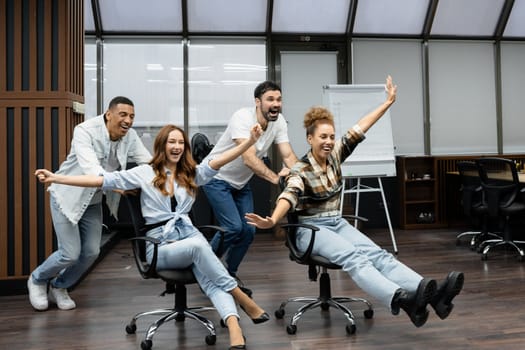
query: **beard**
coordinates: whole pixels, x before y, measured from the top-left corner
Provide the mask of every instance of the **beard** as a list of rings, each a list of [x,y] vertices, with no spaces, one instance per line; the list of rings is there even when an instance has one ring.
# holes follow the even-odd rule
[[[271,109],[264,113],[263,112],[263,116],[267,121],[272,122],[277,120],[280,112],[280,109]]]

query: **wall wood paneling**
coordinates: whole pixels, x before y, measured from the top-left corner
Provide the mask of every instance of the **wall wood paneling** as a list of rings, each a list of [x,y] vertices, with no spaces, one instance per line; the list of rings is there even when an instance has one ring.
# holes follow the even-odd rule
[[[43,167],[55,170],[65,158],[69,149],[74,126],[83,120],[83,115],[74,111],[74,102],[83,103],[83,58],[84,43],[83,0],[0,0],[0,166],[4,169],[0,181],[0,268],[0,294],[12,293],[14,289],[25,288],[25,281],[29,273],[53,251],[55,244],[49,209],[49,196],[44,187],[36,181],[33,175],[34,170]]]

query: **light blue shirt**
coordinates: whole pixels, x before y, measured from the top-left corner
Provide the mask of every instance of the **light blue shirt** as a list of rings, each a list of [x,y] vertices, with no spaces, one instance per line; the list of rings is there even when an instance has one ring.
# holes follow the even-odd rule
[[[172,240],[170,235],[174,233],[175,224],[179,219],[183,220],[186,224],[192,225],[189,215],[195,198],[189,194],[185,188],[180,186],[175,181],[174,186],[174,195],[177,202],[177,206],[174,213],[171,209],[171,201],[170,197],[162,194],[153,184],[155,173],[150,164],[145,164],[131,169],[115,172],[107,172],[103,173],[104,179],[102,188],[105,190],[120,189],[122,190],[141,189],[141,203],[142,213],[147,225],[158,223],[164,221],[168,221],[165,225],[161,232],[154,231],[161,235],[151,235],[164,241]],[[208,164],[203,162],[197,166],[195,182],[197,186],[201,186],[207,183],[219,172],[211,168]],[[167,176],[171,175],[171,171],[165,169]]]
[[[104,120],[104,116],[100,115],[82,122],[75,127],[71,144],[71,151],[56,173],[66,175],[75,175],[90,174],[99,175],[103,173],[108,164],[111,141]],[[71,186],[60,184],[52,184],[48,190],[55,199],[63,214],[74,224],[78,223],[98,189]],[[117,156],[121,169],[125,169],[128,162],[134,162],[138,164],[143,164],[151,161],[151,155],[141,141],[135,130],[129,129],[127,133],[119,142],[117,149]],[[113,192],[107,192],[106,197],[107,203],[111,213],[116,217],[120,196]]]

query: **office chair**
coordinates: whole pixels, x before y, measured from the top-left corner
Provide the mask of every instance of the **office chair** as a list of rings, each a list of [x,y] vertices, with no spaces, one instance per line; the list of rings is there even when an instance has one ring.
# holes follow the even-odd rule
[[[311,281],[316,281],[320,270],[321,274],[319,284],[319,296],[315,297],[292,297],[281,303],[279,307],[275,312],[276,318],[280,319],[284,318],[286,305],[291,302],[299,302],[304,304],[295,313],[292,317],[290,323],[286,328],[287,334],[295,334],[297,330],[297,323],[301,317],[306,311],[319,307],[326,312],[331,307],[342,311],[348,322],[345,328],[348,335],[354,334],[356,330],[354,316],[351,310],[343,304],[347,303],[360,302],[365,304],[367,308],[364,312],[364,317],[368,319],[372,318],[374,313],[371,303],[365,299],[361,298],[345,297],[333,297],[331,293],[331,285],[328,270],[340,270],[342,266],[332,263],[322,256],[312,254],[312,250],[314,245],[316,232],[319,230],[316,226],[304,224],[298,224],[297,214],[293,212],[289,212],[287,217],[288,223],[280,226],[285,229],[286,235],[286,239],[285,243],[289,250],[290,259],[302,265],[308,265],[308,276]],[[301,253],[296,244],[296,232],[298,227],[303,227],[311,230],[312,234],[308,247],[304,253]],[[366,221],[368,219],[362,217],[344,215],[346,219]]]
[[[511,218],[522,216],[525,214],[525,203],[519,201],[518,195],[524,192],[523,188],[520,192],[520,186],[518,174],[514,162],[508,159],[500,158],[483,158],[476,160],[479,170],[484,195],[483,200],[488,209],[489,216],[503,221],[502,237],[486,240],[481,242],[482,254],[482,260],[486,260],[488,253],[492,248],[500,246],[510,246],[517,250],[519,254],[519,260],[523,262],[525,254],[523,249],[518,246],[518,244],[525,244],[525,241],[513,240],[510,226]]]
[[[192,155],[197,164],[200,164],[205,157],[209,154],[209,152],[213,149],[214,145],[210,144],[209,140],[207,136],[201,133],[195,133],[192,137],[190,142],[191,146]]]
[[[476,249],[481,241],[485,240],[491,237],[498,239],[502,238],[498,235],[488,231],[488,208],[483,202],[483,192],[478,167],[475,161],[458,161],[457,166],[460,176],[461,186],[460,190],[462,194],[461,202],[465,215],[473,226],[475,221],[480,221],[481,229],[462,232],[456,238],[456,244],[460,244],[461,238],[471,235],[470,246],[471,249]]]
[[[122,200],[124,201],[129,212],[132,224],[133,236],[130,240],[132,244],[134,258],[138,269],[142,277],[145,279],[155,278],[163,280],[166,284],[166,290],[160,295],[173,294],[175,300],[173,308],[160,309],[143,312],[134,315],[125,329],[128,334],[134,334],[136,331],[136,323],[138,319],[144,316],[163,316],[149,326],[144,339],[141,343],[141,349],[146,350],[151,349],[153,344],[152,340],[158,328],[167,322],[174,320],[180,322],[184,321],[186,317],[195,320],[201,324],[207,329],[209,334],[205,338],[206,344],[211,345],[215,344],[216,340],[216,334],[214,324],[209,320],[196,312],[203,311],[214,310],[214,307],[188,307],[187,302],[187,294],[186,285],[197,283],[193,273],[191,267],[183,269],[159,270],[156,268],[159,240],[151,237],[146,237],[144,228],[145,222],[142,216],[140,201],[140,194],[136,195],[127,194],[122,196]],[[148,263],[146,257],[146,241],[154,245],[153,257],[151,263]],[[223,232],[222,228],[210,225],[208,226],[199,226],[198,230],[210,230]]]

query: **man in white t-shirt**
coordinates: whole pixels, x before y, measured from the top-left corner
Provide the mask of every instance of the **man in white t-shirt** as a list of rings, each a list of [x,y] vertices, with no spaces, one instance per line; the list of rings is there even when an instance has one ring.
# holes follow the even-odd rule
[[[234,113],[228,124],[227,128],[211,152],[203,161],[207,161],[240,143],[250,136],[250,129],[257,121],[262,127],[264,132],[257,142],[238,158],[221,168],[219,172],[203,189],[213,209],[215,217],[219,225],[226,229],[225,238],[221,251],[217,251],[219,247],[219,238],[217,234],[210,243],[219,257],[226,253],[225,260],[226,266],[230,274],[237,278],[238,268],[254,238],[255,228],[247,224],[244,215],[254,211],[253,196],[249,181],[254,174],[274,184],[278,184],[280,176],[289,173],[285,167],[278,174],[268,168],[261,158],[265,157],[269,148],[275,143],[287,168],[291,168],[296,162],[297,158],[290,145],[287,132],[287,123],[281,113],[282,101],[280,85],[270,81],[266,81],[259,84],[254,91],[255,107],[242,108]],[[249,296],[252,292],[241,285],[241,287]]]

